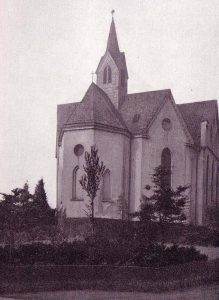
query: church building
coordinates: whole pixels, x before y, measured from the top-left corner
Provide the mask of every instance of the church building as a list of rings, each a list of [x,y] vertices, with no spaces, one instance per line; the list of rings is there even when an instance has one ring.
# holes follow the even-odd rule
[[[89,86],[82,100],[78,102],[58,105],[57,116],[57,147],[56,151],[57,163],[57,208],[63,208],[66,212],[66,216],[70,218],[86,217],[88,198],[85,191],[81,188],[79,180],[84,173],[83,168],[85,151],[90,151],[91,145],[96,145],[100,159],[106,167],[95,202],[95,217],[101,218],[126,219],[129,214],[138,210],[142,195],[150,191],[145,190],[145,186],[151,183],[151,176],[154,172],[155,167],[162,165],[171,169],[171,175],[169,179],[172,189],[180,185],[189,185],[188,198],[185,209],[187,222],[199,225],[205,224],[207,206],[219,206],[219,128],[217,100],[212,100],[181,104],[176,104],[170,89],[151,91],[146,91],[139,93],[128,93],[128,73],[126,62],[125,53],[120,51],[115,26],[114,19],[112,18],[105,54],[101,58],[96,71],[97,81]]]

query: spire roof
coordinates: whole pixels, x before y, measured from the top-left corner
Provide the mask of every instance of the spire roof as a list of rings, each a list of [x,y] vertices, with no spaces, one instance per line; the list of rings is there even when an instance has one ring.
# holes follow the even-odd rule
[[[114,59],[120,54],[120,52],[117,37],[115,25],[114,20],[114,18],[112,18],[111,27],[110,25],[110,30],[107,43],[107,49],[110,53]]]

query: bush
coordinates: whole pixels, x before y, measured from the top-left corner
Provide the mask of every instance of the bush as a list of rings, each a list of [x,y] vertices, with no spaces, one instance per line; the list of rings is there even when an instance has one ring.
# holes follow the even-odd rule
[[[172,247],[167,247],[157,244],[153,244],[149,246],[144,248],[144,247],[138,249],[137,248],[135,252],[136,254],[134,258],[133,256],[133,261],[134,265],[141,266],[163,266],[179,264],[195,261],[207,260],[207,256],[205,255],[200,254],[200,252],[193,247],[180,247],[176,245],[170,246]]]
[[[23,245],[16,248],[5,247],[0,249],[0,264],[23,264],[27,265],[38,264],[74,265],[80,264],[103,265],[103,264],[112,265],[125,265],[148,266],[165,266],[185,263],[193,261],[207,260],[206,256],[201,254],[193,247],[179,247],[176,245],[170,247],[166,247],[159,244],[153,244],[144,246],[142,243],[133,243],[129,241],[121,240],[110,241],[104,238],[96,237],[82,241],[76,241],[72,243],[52,244],[34,243],[36,244]]]

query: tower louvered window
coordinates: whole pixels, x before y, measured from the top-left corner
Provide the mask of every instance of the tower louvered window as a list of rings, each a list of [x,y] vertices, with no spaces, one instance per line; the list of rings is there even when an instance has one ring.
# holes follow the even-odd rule
[[[123,70],[121,70],[121,86],[124,87],[125,85],[125,71]]]
[[[112,73],[111,69],[109,65],[107,65],[104,70],[103,77],[103,82],[104,84],[109,83],[113,82],[112,81]]]

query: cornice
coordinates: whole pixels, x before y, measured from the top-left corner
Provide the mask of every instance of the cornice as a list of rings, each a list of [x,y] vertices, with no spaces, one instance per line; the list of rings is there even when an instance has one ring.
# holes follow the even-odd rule
[[[121,134],[129,138],[131,137],[131,133],[128,131],[124,129],[115,127],[113,126],[106,125],[93,122],[88,122],[83,124],[79,123],[74,123],[66,125],[64,125],[62,129],[58,138],[58,146],[60,146],[61,145],[63,136],[65,132],[70,131],[89,130],[100,130],[102,131],[114,133]]]

